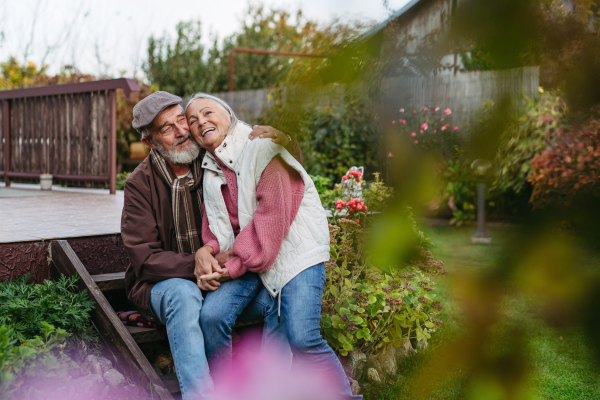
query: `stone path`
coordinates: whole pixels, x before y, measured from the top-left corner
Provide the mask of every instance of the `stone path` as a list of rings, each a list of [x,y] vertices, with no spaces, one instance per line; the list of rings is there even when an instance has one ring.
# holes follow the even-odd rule
[[[0,186],[0,243],[23,242],[87,236],[93,236],[120,233],[120,221],[124,198],[122,191],[117,191],[117,195],[109,195],[108,190],[86,189],[74,189],[54,187],[52,191],[41,192],[38,185],[13,184],[10,188],[5,188],[3,182]]]

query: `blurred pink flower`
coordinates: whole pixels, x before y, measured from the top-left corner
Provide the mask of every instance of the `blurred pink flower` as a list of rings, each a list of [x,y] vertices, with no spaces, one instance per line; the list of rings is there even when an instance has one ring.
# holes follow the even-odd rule
[[[404,113],[405,109],[404,111],[404,108],[400,108],[399,111],[399,112]]]
[[[459,129],[459,127],[458,126],[454,126],[453,129],[454,131],[458,131]]]
[[[421,128],[424,130],[427,130],[428,129],[428,125],[429,124],[426,123],[422,124]]]
[[[452,113],[451,109],[447,108],[444,112],[446,116],[447,115],[453,114]]]
[[[441,129],[441,131],[445,131],[447,129],[446,126],[442,126]]]
[[[420,130],[420,134],[423,134],[423,130]]]
[[[393,154],[390,152],[388,152],[388,156],[386,157],[391,158],[393,157]]]
[[[440,118],[440,122],[441,122],[445,121],[445,118]]]
[[[437,133],[437,130],[434,130],[433,132],[434,134]]]
[[[414,110],[413,113],[416,114],[416,110]]]
[[[420,141],[416,140],[415,139],[414,144],[418,144],[419,142]]]
[[[395,124],[397,122],[394,120],[393,119],[392,124]]]
[[[426,107],[425,107],[423,111],[427,111],[430,109]]]
[[[399,123],[403,123],[401,124],[406,125],[406,120],[402,119],[401,120],[400,118]]]
[[[412,132],[411,135],[412,137],[416,137],[417,136],[416,132]]]
[[[433,110],[436,112],[440,110],[440,107],[437,107]]]
[[[543,123],[546,123],[548,120],[549,119],[545,116],[543,116],[542,119]]]

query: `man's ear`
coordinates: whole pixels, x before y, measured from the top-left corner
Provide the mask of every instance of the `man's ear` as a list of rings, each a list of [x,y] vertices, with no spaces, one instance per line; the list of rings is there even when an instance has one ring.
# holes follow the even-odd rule
[[[141,139],[144,144],[148,147],[152,149],[156,150],[156,146],[151,138],[147,137]]]

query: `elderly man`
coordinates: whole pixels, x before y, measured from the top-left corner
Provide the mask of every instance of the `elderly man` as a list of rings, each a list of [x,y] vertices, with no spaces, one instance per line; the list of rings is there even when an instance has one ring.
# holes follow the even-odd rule
[[[150,321],[166,325],[168,335],[183,399],[209,398],[214,391],[205,355],[204,340],[199,321],[203,298],[201,290],[215,290],[221,285],[218,280],[198,280],[199,276],[216,271],[222,271],[218,263],[219,255],[214,259],[203,249],[201,238],[202,214],[202,169],[200,164],[204,153],[190,135],[188,124],[181,106],[181,98],[165,92],[156,92],[139,102],[134,108],[133,127],[141,133],[143,142],[152,149],[149,155],[130,176],[125,185],[125,198],[121,226],[122,238],[131,263],[126,272],[125,283],[128,298],[142,315]],[[289,144],[292,138],[270,127],[255,127],[251,137],[275,138]],[[270,312],[259,302],[253,310],[264,317]],[[212,259],[206,262],[207,255]]]
[[[201,326],[206,335],[206,352],[211,365],[228,361],[231,351],[231,331],[237,312],[236,305],[249,301],[257,290],[268,293],[264,301],[277,308],[296,362],[302,363],[313,371],[329,377],[332,384],[339,390],[340,398],[359,399],[363,397],[353,395],[348,381],[340,362],[320,333],[321,300],[326,279],[324,262],[329,261],[330,241],[327,218],[316,189],[311,178],[303,168],[284,148],[265,141],[248,141],[248,134],[252,129],[237,118],[229,106],[219,98],[201,93],[192,97],[186,108],[186,114],[193,138],[207,151],[202,164],[205,170],[202,239],[211,253],[226,255],[220,262],[222,270],[200,277],[201,280],[220,278],[224,282],[219,290],[208,293],[201,314]],[[275,314],[270,314],[266,321],[271,320]],[[210,257],[200,262],[209,262]]]

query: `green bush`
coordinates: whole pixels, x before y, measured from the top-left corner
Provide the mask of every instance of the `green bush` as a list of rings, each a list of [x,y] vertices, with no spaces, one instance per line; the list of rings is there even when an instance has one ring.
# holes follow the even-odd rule
[[[369,261],[365,249],[368,219],[362,217],[360,223],[344,217],[335,218],[330,225],[331,245],[331,261],[326,264],[327,283],[323,298],[321,325],[324,337],[335,350],[344,356],[356,348],[368,354],[373,354],[391,346],[398,347],[428,338],[441,323],[434,317],[443,308],[439,302],[434,301],[431,293],[437,276],[444,274],[443,263],[434,260],[432,255],[423,247],[433,245],[418,228],[410,207],[406,207],[403,215],[414,236],[415,249],[411,262],[393,268],[377,269]],[[364,204],[369,204],[369,212],[373,209],[384,210],[392,195],[392,191],[381,182],[377,173],[376,179],[363,193]]]
[[[477,182],[471,167],[472,159],[466,156],[464,151],[456,147],[455,152],[455,157],[442,165],[439,176],[442,182],[442,192],[441,196],[442,202],[448,206],[452,213],[451,224],[458,226],[470,224],[476,217],[477,186]]]
[[[118,174],[117,173],[116,185],[116,189],[119,190],[124,190],[125,183],[131,173],[129,172],[123,172]]]
[[[68,368],[75,366],[73,362],[63,351],[65,340],[70,334],[45,322],[41,322],[41,336],[36,335],[33,339],[20,341],[14,328],[4,325],[0,325],[0,400],[9,399],[21,385],[24,377],[35,377],[38,384],[43,380],[68,379]],[[20,393],[19,398],[23,398],[24,393]],[[17,382],[18,378],[22,382]],[[29,387],[24,387],[25,391]]]
[[[77,286],[77,277],[67,278],[63,276],[57,281],[46,280],[43,284],[27,285],[28,275],[9,281],[0,281],[0,325],[6,325],[14,331],[13,336],[21,342],[43,334],[45,324],[49,324],[72,334],[69,343],[77,347],[97,346],[99,342],[98,335],[91,322],[89,313],[94,307],[94,302],[90,299],[86,291],[80,292]]]

